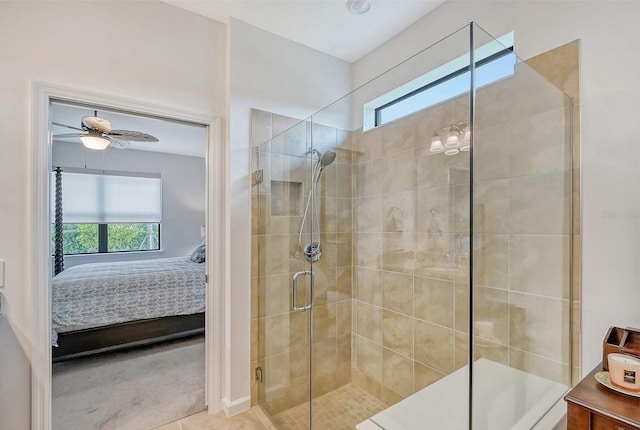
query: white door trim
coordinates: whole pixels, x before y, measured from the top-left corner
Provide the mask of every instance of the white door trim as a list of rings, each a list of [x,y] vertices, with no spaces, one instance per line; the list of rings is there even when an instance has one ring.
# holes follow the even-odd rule
[[[229,280],[227,254],[228,242],[226,191],[227,187],[226,172],[227,154],[223,140],[222,119],[213,115],[192,112],[176,108],[150,104],[121,97],[34,81],[31,86],[31,107],[32,115],[29,187],[30,191],[30,253],[30,282],[32,301],[32,349],[31,353],[32,381],[31,430],[51,430],[51,391],[52,385],[51,344],[50,278],[51,274],[49,210],[50,206],[51,139],[49,107],[50,100],[63,100],[113,108],[133,112],[195,123],[206,127],[208,136],[206,162],[207,180],[207,239],[208,257],[206,261],[209,278],[206,297],[206,334],[205,338],[206,360],[206,400],[209,413],[217,412],[222,408],[223,372],[225,290]]]

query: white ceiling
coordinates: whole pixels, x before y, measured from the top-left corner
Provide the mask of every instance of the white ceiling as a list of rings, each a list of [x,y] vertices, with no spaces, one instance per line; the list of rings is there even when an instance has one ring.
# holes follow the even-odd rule
[[[206,154],[206,148],[207,140],[205,127],[196,125],[111,111],[98,107],[98,116],[110,120],[113,130],[129,130],[138,131],[152,135],[158,138],[160,142],[131,142],[129,148],[121,151],[132,150],[150,151],[191,156],[204,158]],[[51,109],[52,122],[61,123],[80,128],[82,116],[94,116],[94,110],[92,109],[69,104],[53,103]],[[53,125],[52,130],[53,134],[73,133],[77,131],[64,127]],[[53,139],[81,144],[80,138],[58,138]],[[107,151],[120,151],[119,149],[107,147]]]
[[[231,16],[265,30],[349,62],[354,62],[388,40],[408,26],[444,2],[446,0],[371,0],[371,8],[366,14],[356,15],[348,11],[345,0],[248,0],[163,0],[173,5],[222,22],[227,22]]]
[[[163,0],[176,6],[222,22],[227,22],[231,16],[270,32],[349,62],[356,61],[444,2],[446,0],[371,0],[371,8],[366,14],[354,15],[347,10],[347,0]],[[206,153],[206,132],[204,127],[123,113],[98,108],[98,115],[111,121],[114,129],[139,131],[156,136],[160,141],[155,143],[131,142],[130,149],[203,157]],[[55,102],[52,106],[52,121],[79,127],[82,116],[94,116],[93,109]],[[53,125],[53,134],[74,133],[72,129]],[[59,140],[80,143],[79,137]]]

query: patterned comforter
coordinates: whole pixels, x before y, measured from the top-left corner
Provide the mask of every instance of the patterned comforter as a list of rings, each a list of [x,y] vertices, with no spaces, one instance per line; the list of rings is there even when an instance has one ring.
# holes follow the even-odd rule
[[[57,347],[57,334],[71,331],[151,318],[199,313],[205,311],[205,264],[191,262],[190,257],[176,257],[159,259],[109,263],[97,263],[74,266],[55,276],[52,281],[52,344]]]

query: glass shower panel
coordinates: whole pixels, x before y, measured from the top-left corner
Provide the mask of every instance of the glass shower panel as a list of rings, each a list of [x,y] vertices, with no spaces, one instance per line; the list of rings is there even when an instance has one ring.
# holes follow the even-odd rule
[[[463,338],[469,329],[469,213],[470,155],[467,139],[469,135],[469,28],[465,27],[413,57],[352,94],[352,105],[359,106],[398,87],[406,92],[408,84],[421,80],[422,87],[431,92],[424,105],[393,121],[362,131],[361,112],[354,111],[355,129],[352,135],[355,150],[354,171],[356,182],[354,201],[354,259],[355,277],[353,350],[354,354],[353,380],[381,400],[387,408],[370,419],[381,428],[392,430],[422,429],[427,421],[435,428],[457,430],[468,424],[468,350]],[[437,383],[445,378],[452,383]]]
[[[569,323],[570,285],[570,208],[571,176],[570,99],[513,53],[509,53],[513,60],[513,74],[496,82],[475,88],[472,149],[473,163],[472,200],[473,236],[472,320],[471,345],[474,359],[472,371],[472,428],[476,430],[529,429],[558,401],[570,385],[570,327]],[[478,26],[473,25],[474,51],[478,60],[489,49],[497,51],[511,47],[503,46]],[[469,333],[464,333],[463,340],[468,343]]]
[[[309,351],[311,315],[307,308],[311,301],[312,265],[304,256],[302,250],[305,245],[311,242],[308,228],[301,232],[305,210],[309,213],[314,208],[307,208],[312,181],[313,161],[306,153],[311,149],[309,122],[303,121],[291,126],[281,120],[279,125],[275,114],[270,124],[271,129],[287,128],[253,150],[254,179],[253,184],[253,241],[255,261],[252,268],[253,312],[254,323],[257,327],[257,355],[254,359],[258,400],[276,423],[280,420],[287,421],[286,411],[295,410],[299,415],[300,422],[309,427],[310,373],[310,356]]]
[[[441,430],[531,428],[570,384],[569,312],[570,216],[570,101],[524,62],[473,23],[396,66],[302,122],[263,111],[252,112],[252,132],[269,139],[253,150],[253,221],[252,308],[254,400],[264,408],[278,429],[352,428],[367,419],[387,430],[419,430],[427,423]],[[472,91],[472,74],[478,87]]]

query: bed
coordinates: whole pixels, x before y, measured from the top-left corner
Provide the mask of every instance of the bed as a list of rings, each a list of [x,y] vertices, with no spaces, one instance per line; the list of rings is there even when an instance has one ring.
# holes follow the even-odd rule
[[[54,362],[109,351],[154,343],[204,333],[205,287],[206,281],[205,264],[193,262],[190,257],[178,257],[125,262],[85,264],[71,267],[54,277],[52,281],[52,353]]]

